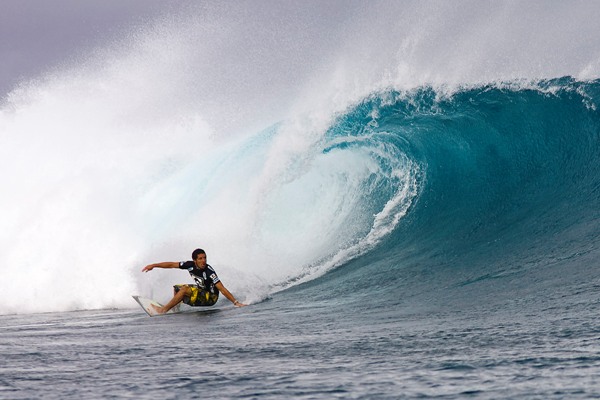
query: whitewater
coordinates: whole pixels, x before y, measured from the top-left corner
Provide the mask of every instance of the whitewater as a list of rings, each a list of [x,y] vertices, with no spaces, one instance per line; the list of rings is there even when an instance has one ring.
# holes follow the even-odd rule
[[[0,398],[202,398],[396,398],[600,398],[599,298],[600,224],[600,5],[583,2],[306,2],[237,2],[229,3],[177,3],[162,14],[106,36],[104,42],[19,83],[2,97],[0,112],[0,249]],[[251,306],[236,310],[223,298],[213,309],[149,319],[130,296],[136,294],[167,302],[174,284],[190,282],[185,271],[156,270],[144,275],[140,269],[152,262],[186,260],[200,246],[228,289]]]

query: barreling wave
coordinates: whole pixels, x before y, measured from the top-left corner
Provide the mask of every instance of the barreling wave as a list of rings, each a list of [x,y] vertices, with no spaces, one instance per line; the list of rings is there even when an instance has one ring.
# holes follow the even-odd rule
[[[410,270],[422,277],[423,271],[444,271],[449,281],[440,285],[467,285],[479,281],[520,274],[529,270],[543,271],[545,267],[561,264],[572,271],[594,261],[597,266],[600,249],[600,185],[600,80],[582,82],[567,77],[530,83],[514,82],[465,88],[449,93],[425,87],[406,92],[390,91],[373,94],[337,120],[326,135],[333,143],[324,150],[358,147],[374,141],[386,160],[401,160],[404,165],[414,165],[415,197],[400,219],[392,223],[392,232],[368,255],[350,263],[345,273],[354,280],[353,269],[381,276],[381,282],[389,282]],[[394,180],[389,180],[387,185],[365,193],[372,202],[381,204],[393,198]]]
[[[2,272],[14,284],[3,292],[4,312],[60,311],[128,306],[132,292],[151,294],[161,299],[170,296],[170,284],[181,278],[157,274],[141,277],[142,262],[186,257],[190,248],[200,245],[208,250],[220,275],[236,293],[247,293],[247,301],[258,301],[276,292],[333,272],[318,282],[347,295],[355,290],[373,290],[364,281],[366,274],[383,288],[408,290],[408,281],[431,292],[433,287],[466,287],[504,277],[519,277],[526,271],[542,271],[538,281],[544,280],[543,270],[552,266],[568,267],[571,274],[599,261],[600,145],[600,82],[563,78],[531,83],[516,82],[468,87],[452,91],[427,86],[405,91],[391,90],[374,92],[342,112],[305,125],[284,121],[261,132],[232,141],[219,142],[198,136],[196,124],[181,140],[165,149],[160,135],[152,142],[132,149],[121,125],[113,126],[112,113],[106,112],[109,124],[96,137],[95,148],[73,142],[72,134],[88,124],[85,119],[51,138],[57,150],[48,153],[46,146],[30,149],[40,162],[53,168],[52,172],[33,168],[24,160],[11,164],[12,195],[2,200],[5,208],[14,210],[0,238],[6,245]],[[9,132],[29,131],[36,108],[18,103],[19,115],[6,114],[5,123]],[[32,247],[44,255],[44,268],[31,272],[13,266],[27,257]],[[17,294],[25,284],[46,301],[23,304]],[[70,91],[53,102],[65,114],[75,102]],[[11,148],[18,149],[29,139],[15,134],[13,147],[4,148],[5,160],[15,159]],[[105,267],[112,271],[89,280]],[[67,288],[75,285],[81,289],[73,295]],[[60,143],[73,144],[61,151]],[[169,123],[163,133],[173,131]],[[397,290],[385,291],[395,297]]]
[[[247,302],[258,301],[277,291],[332,272],[324,281],[344,292],[363,281],[356,271],[378,277],[383,286],[405,281],[461,287],[552,265],[598,264],[598,81],[582,81],[598,78],[596,31],[597,6],[546,7],[499,3],[494,9],[476,10],[470,2],[458,4],[377,2],[366,7],[360,3],[320,8],[284,4],[178,7],[111,39],[99,34],[99,47],[70,58],[39,76],[30,76],[4,96],[0,108],[0,147],[2,228],[0,232],[0,280],[6,283],[0,292],[1,313],[132,307],[130,295],[136,293],[164,299],[171,295],[170,285],[181,281],[176,275],[139,273],[145,263],[189,258],[190,250],[202,246],[227,286]],[[569,76],[578,77],[529,82],[514,80]],[[532,42],[519,39],[532,31],[541,33]],[[22,301],[23,287],[35,301]],[[505,35],[507,20],[511,20],[511,35]]]

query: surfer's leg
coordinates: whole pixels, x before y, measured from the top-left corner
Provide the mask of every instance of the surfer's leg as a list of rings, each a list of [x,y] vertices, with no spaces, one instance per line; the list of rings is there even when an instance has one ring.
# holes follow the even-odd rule
[[[154,305],[151,305],[155,311],[161,314],[168,312],[172,308],[179,304],[190,291],[190,287],[187,285],[182,285],[179,291],[176,292],[174,296],[167,304],[162,307],[158,307]]]

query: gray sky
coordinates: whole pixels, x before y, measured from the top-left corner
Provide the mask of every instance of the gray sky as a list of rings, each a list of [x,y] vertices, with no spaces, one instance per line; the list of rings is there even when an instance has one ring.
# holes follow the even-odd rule
[[[183,0],[0,0],[0,101],[21,82],[44,77],[57,71],[74,71],[69,68],[94,63],[101,69],[119,57],[126,59],[129,54],[142,60],[136,66],[120,67],[122,71],[140,76],[150,69],[161,70],[160,62],[170,64],[148,86],[159,80],[166,82],[172,88],[167,97],[172,100],[190,96],[195,99],[185,102],[202,109],[212,122],[222,127],[237,126],[249,116],[260,126],[266,123],[256,115],[265,112],[268,123],[288,105],[284,99],[294,98],[301,83],[310,77],[314,70],[332,55],[338,43],[343,42],[342,27],[353,25],[344,23],[353,14],[360,14],[370,3],[359,0],[245,0],[217,1]],[[223,104],[227,105],[226,118],[219,111]],[[182,45],[186,52],[184,59],[178,50]],[[165,102],[159,95],[155,100]]]
[[[15,86],[21,79],[34,76],[72,56],[98,45],[109,36],[118,35],[120,31],[134,24],[140,24],[156,15],[169,9],[175,3],[159,0],[31,0],[0,0],[0,97]]]
[[[202,94],[214,104],[238,104],[241,113],[254,114],[252,97],[259,97],[263,103],[256,105],[256,109],[276,109],[282,102],[282,92],[294,99],[304,83],[321,77],[311,84],[318,87],[338,79],[359,85],[364,78],[366,87],[388,75],[399,77],[409,82],[463,82],[573,75],[585,78],[598,76],[600,64],[600,1],[482,1],[370,0],[242,0],[212,1],[187,0],[0,0],[0,99],[21,81],[37,77],[44,72],[70,64],[77,58],[84,58],[97,48],[111,48],[111,41],[135,32],[136,27],[147,27],[159,16],[168,21],[162,25],[180,30],[162,50],[167,54],[169,49],[187,41],[190,51],[185,61],[194,79],[188,86],[190,92]],[[158,38],[166,37],[165,31],[151,33]],[[217,116],[212,109],[207,114]]]

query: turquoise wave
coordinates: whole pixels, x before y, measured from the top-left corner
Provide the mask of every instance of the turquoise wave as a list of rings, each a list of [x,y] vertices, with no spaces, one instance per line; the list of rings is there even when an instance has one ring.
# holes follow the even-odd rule
[[[383,170],[391,171],[409,164],[417,165],[416,196],[391,233],[369,251],[332,272],[325,281],[344,292],[371,291],[375,285],[398,296],[396,289],[415,294],[453,288],[482,287],[485,291],[502,286],[505,294],[514,289],[552,280],[560,286],[575,280],[593,279],[600,263],[600,80],[583,82],[566,77],[547,81],[510,83],[465,88],[448,94],[427,86],[408,92],[389,91],[374,94],[340,117],[327,133],[328,144],[323,153],[356,148],[367,149]],[[376,176],[364,183],[362,194],[373,210],[381,209],[391,198],[402,178],[389,174],[387,180]]]

